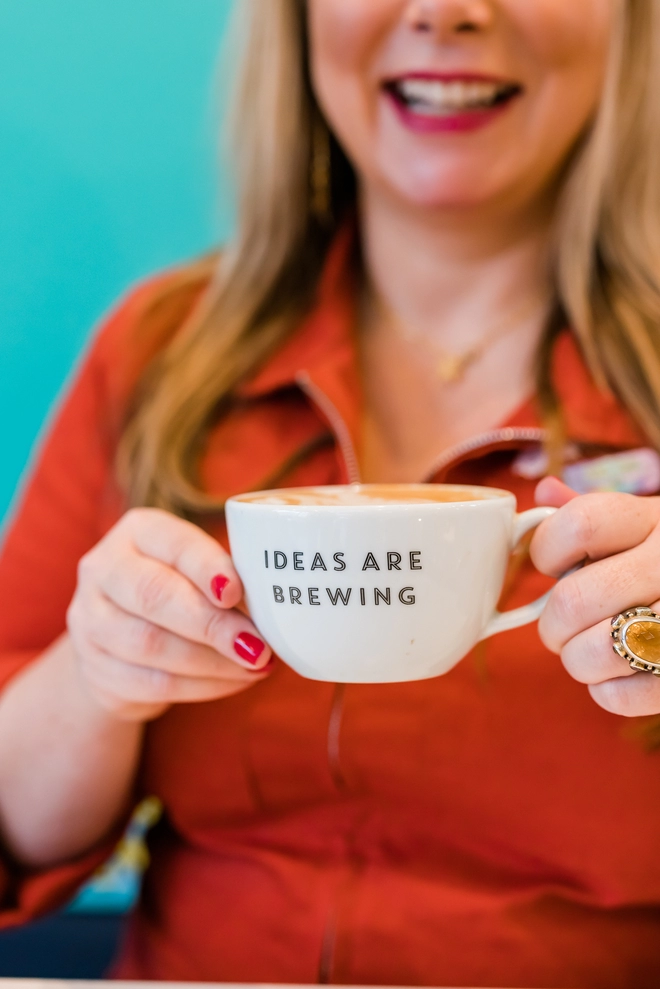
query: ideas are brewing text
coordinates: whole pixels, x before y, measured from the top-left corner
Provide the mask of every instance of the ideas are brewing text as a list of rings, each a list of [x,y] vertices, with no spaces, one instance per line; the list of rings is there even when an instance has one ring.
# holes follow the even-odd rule
[[[333,606],[348,605],[352,598],[364,607],[369,603],[391,605],[395,600],[406,606],[415,604],[414,586],[406,586],[397,590],[388,586],[368,588],[360,587],[311,587],[303,588],[289,585],[286,589],[281,585],[273,584],[274,601],[279,604],[319,606],[325,601]],[[342,552],[333,553],[331,557],[317,552],[306,561],[304,553],[295,551],[288,554],[280,550],[264,550],[264,562],[266,569],[284,570],[289,568],[295,571],[332,571],[342,572],[347,570],[346,554]],[[418,571],[422,570],[421,551],[414,550],[404,554],[394,551],[388,551],[380,557],[372,552],[366,553],[363,560],[358,561],[361,571]]]
[[[328,571],[329,567],[323,555],[319,551],[314,554],[310,564],[306,565],[303,552],[292,552],[290,556],[279,550],[272,551],[264,550],[265,568],[272,567],[277,570],[284,570],[290,565],[296,571],[314,570]],[[400,552],[389,551],[381,557],[380,562],[377,558],[377,553],[367,552],[361,565],[361,571],[375,570],[400,571],[404,568],[404,557]],[[421,551],[413,550],[406,554],[406,569],[413,571],[422,570],[421,557]],[[335,571],[346,571],[347,565],[344,552],[337,552],[332,555],[332,564],[331,569]]]

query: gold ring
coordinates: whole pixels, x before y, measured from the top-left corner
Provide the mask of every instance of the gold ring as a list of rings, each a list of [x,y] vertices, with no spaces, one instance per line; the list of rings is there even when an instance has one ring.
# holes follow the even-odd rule
[[[652,673],[660,677],[660,615],[645,606],[637,606],[615,616],[611,621],[613,645],[614,651],[621,657],[627,660],[631,669],[635,671]]]

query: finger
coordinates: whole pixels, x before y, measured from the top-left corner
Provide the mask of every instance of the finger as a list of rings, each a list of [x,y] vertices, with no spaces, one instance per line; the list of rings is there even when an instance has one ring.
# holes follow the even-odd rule
[[[560,654],[562,663],[570,675],[578,682],[591,685],[601,683],[610,679],[630,677],[635,674],[626,661],[614,651],[611,633],[611,619],[606,619],[571,638],[563,647]]]
[[[636,717],[650,715],[656,715],[660,713],[660,677],[647,673],[639,672],[630,677],[613,679],[589,686],[589,692],[597,704],[611,713],[627,717]]]
[[[129,532],[133,545],[140,553],[158,560],[181,573],[204,594],[211,603],[226,608],[236,607],[243,595],[242,584],[229,555],[218,542],[197,526],[167,512],[156,509],[138,509],[127,513],[121,523]]]
[[[87,638],[93,645],[129,663],[162,670],[176,675],[207,679],[223,679],[249,681],[254,675],[255,667],[236,655],[229,658],[210,647],[181,637],[145,620],[129,614],[122,610],[109,600],[99,596],[96,602],[87,608]],[[245,626],[244,616],[229,612],[223,616],[231,622],[236,614],[236,625]]]
[[[636,546],[648,537],[660,519],[660,497],[644,498],[618,493],[597,493],[575,497],[539,526],[534,535],[530,549],[533,564],[542,572],[551,576],[559,576],[585,559],[598,560]]]
[[[263,667],[270,659],[270,650],[250,620],[240,612],[222,610],[213,605],[179,572],[150,557],[128,554],[124,557],[118,556],[96,576],[98,589],[121,610],[183,638],[207,646],[247,668]]]
[[[578,493],[574,491],[558,478],[554,476],[547,476],[540,481],[535,490],[535,500],[538,506],[560,507],[577,497],[579,497]]]
[[[539,634],[548,648],[558,653],[568,641],[579,633],[630,607],[647,604],[657,599],[660,582],[658,563],[660,551],[660,530],[654,529],[650,536],[635,548],[601,560],[562,579],[553,589],[539,621]]]
[[[193,678],[174,674],[162,670],[131,664],[96,647],[90,647],[87,652],[86,675],[96,689],[121,704],[171,705],[177,703],[200,702],[220,699],[237,693],[259,681],[268,677],[269,673],[253,673],[250,679]]]

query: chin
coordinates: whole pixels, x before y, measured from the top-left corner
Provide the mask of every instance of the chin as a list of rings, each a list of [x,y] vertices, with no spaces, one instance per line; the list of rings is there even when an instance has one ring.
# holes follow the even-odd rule
[[[498,191],[492,184],[483,182],[485,169],[481,166],[476,176],[468,169],[453,169],[448,173],[435,170],[417,170],[403,174],[385,176],[387,187],[403,202],[408,202],[411,206],[432,209],[466,208],[481,205],[498,196]]]

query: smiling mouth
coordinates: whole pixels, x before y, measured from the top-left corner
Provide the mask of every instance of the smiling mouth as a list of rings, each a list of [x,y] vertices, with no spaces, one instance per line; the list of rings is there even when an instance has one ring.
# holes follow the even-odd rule
[[[398,104],[409,112],[431,118],[451,117],[460,114],[485,111],[504,106],[522,92],[522,87],[517,83],[476,79],[451,79],[423,78],[411,76],[386,82],[384,88]]]

